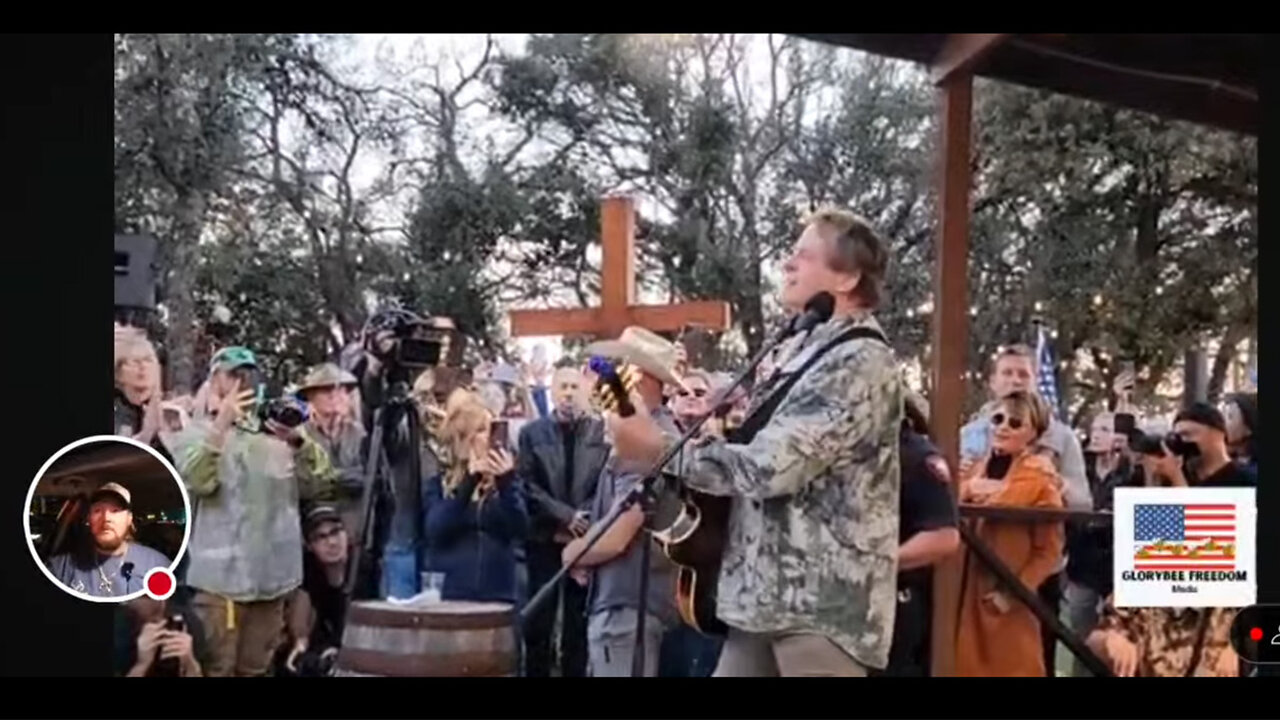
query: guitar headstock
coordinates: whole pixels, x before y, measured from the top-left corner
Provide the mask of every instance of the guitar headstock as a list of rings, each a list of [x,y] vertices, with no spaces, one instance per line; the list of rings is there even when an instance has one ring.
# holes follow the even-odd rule
[[[591,400],[593,408],[600,413],[617,413],[619,402],[614,390],[607,382],[597,381],[591,393]],[[634,392],[639,382],[641,375],[639,368],[630,364],[619,364],[614,367],[628,394]]]

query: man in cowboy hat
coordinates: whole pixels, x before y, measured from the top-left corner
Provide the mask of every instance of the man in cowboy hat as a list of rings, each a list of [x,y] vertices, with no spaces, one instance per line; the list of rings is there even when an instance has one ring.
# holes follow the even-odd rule
[[[582,584],[589,580],[587,637],[590,674],[594,676],[629,676],[636,643],[635,632],[643,542],[653,542],[643,531],[644,511],[636,504],[623,514],[581,559],[573,576]],[[589,346],[586,353],[632,367],[636,378],[633,393],[639,396],[660,430],[673,438],[679,435],[673,416],[663,403],[665,385],[685,389],[675,370],[678,355],[675,345],[648,330],[635,326],[627,328],[617,340],[597,342]],[[645,676],[656,676],[662,636],[679,620],[674,606],[675,570],[659,549],[651,547],[645,632]],[[600,477],[590,515],[598,521],[642,479],[647,466],[611,454]],[[581,551],[585,538],[578,538],[566,545],[562,557],[567,563]]]
[[[362,447],[366,432],[362,424],[358,421],[352,406],[352,391],[358,384],[356,377],[332,363],[324,363],[309,370],[296,392],[311,407],[310,417],[306,426],[310,433],[327,452],[331,463],[337,472],[337,498],[332,504],[341,516],[346,527],[351,528],[359,527],[359,514],[364,481],[364,465]]]
[[[158,551],[133,541],[134,530],[130,491],[119,483],[109,482],[98,488],[91,496],[87,520],[90,536],[85,546],[52,558],[48,567],[61,584],[77,592],[95,597],[121,597],[143,590],[145,574],[156,567],[169,568],[170,560]]]

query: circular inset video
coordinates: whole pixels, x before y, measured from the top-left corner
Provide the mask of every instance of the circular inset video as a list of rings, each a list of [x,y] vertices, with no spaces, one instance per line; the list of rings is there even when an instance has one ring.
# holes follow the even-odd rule
[[[58,587],[72,595],[91,602],[122,603],[166,588],[162,574],[172,586],[174,571],[189,543],[190,498],[174,467],[152,448],[127,437],[94,436],[71,443],[54,454],[39,470],[28,491],[23,518],[30,552],[45,576]]]

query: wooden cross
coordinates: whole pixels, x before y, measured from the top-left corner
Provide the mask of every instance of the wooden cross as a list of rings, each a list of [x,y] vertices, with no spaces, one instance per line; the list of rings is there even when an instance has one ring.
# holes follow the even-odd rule
[[[602,263],[601,306],[591,308],[536,310],[513,310],[509,313],[513,336],[589,335],[612,338],[618,337],[626,327],[636,325],[657,332],[678,331],[692,324],[722,330],[730,326],[730,306],[722,301],[698,301],[667,305],[636,305],[635,300],[635,214],[633,200],[624,196],[609,196],[602,201]]]

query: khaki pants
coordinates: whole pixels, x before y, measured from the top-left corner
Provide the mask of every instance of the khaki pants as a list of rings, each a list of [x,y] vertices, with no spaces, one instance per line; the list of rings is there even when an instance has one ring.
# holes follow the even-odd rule
[[[205,677],[261,677],[267,674],[284,627],[285,598],[261,602],[239,603],[220,596],[198,591],[193,601],[194,609],[202,624],[206,637],[209,661],[203,667]]]
[[[766,634],[748,633],[731,628],[725,642],[713,677],[802,677],[806,676],[849,677],[866,677],[866,669],[826,637],[812,633]]]

